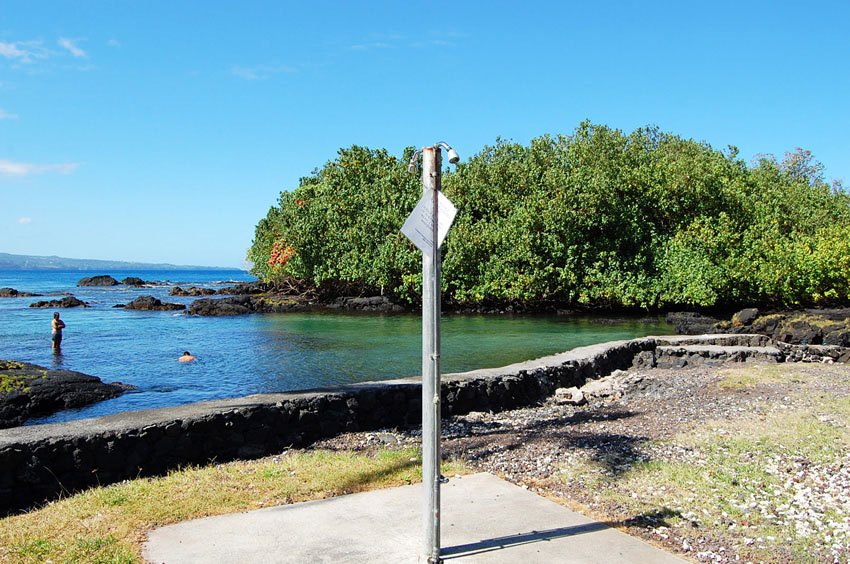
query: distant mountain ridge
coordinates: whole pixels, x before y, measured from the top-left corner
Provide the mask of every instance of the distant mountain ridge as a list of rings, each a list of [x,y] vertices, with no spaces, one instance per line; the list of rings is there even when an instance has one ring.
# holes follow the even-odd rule
[[[165,263],[148,263],[87,259],[78,259],[53,256],[35,256],[0,253],[0,270],[239,270],[235,268],[186,265],[176,265]]]

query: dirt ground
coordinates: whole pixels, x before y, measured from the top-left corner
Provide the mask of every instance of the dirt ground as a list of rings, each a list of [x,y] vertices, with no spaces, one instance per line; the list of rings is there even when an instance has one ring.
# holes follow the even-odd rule
[[[673,369],[646,369],[618,372],[586,389],[577,406],[562,394],[539,406],[497,413],[472,413],[443,421],[443,457],[462,459],[473,470],[490,472],[690,559],[705,562],[850,562],[850,366],[842,364],[762,363],[747,362]],[[419,429],[395,429],[376,432],[347,434],[316,444],[317,448],[366,450],[419,443]]]

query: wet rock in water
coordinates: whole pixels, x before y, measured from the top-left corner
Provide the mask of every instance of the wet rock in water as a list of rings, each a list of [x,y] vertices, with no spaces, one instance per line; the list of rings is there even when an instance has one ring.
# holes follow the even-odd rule
[[[147,284],[147,282],[138,277],[125,277],[121,282],[121,284],[132,286],[143,286]]]
[[[40,294],[36,294],[27,292],[22,292],[17,290],[13,288],[6,287],[4,288],[0,288],[0,298],[4,298],[25,297],[31,297],[40,296]]]
[[[356,311],[383,312],[401,312],[405,309],[397,304],[393,303],[385,296],[373,296],[371,297],[342,297],[334,300],[327,306],[331,309],[338,309]]]
[[[181,304],[163,302],[160,300],[152,296],[140,296],[131,302],[125,305],[125,309],[145,311],[174,311],[187,309],[185,305]]]
[[[78,287],[95,286],[113,286],[121,284],[116,279],[108,275],[98,275],[98,276],[82,278],[77,285]]]
[[[31,308],[62,308],[85,307],[89,307],[88,303],[78,299],[72,295],[68,295],[59,300],[39,301],[33,303],[28,306]]]
[[[217,294],[216,290],[209,288],[204,288],[192,286],[185,289],[179,286],[175,286],[169,293],[171,296],[190,297],[194,297],[212,295]]]
[[[312,304],[301,301],[295,297],[280,296],[276,297],[259,297],[248,295],[215,299],[211,298],[202,298],[194,301],[190,306],[188,311],[189,315],[210,316],[224,316],[257,313],[277,313],[310,311],[318,308]]]
[[[204,298],[196,300],[189,307],[188,312],[191,315],[208,316],[218,316],[239,315],[252,313],[256,312],[253,301],[250,296],[243,296],[241,297],[216,299]]]
[[[134,387],[119,383],[104,383],[99,378],[74,371],[62,370],[50,370],[41,366],[13,361],[0,360],[0,428],[6,428],[20,425],[32,417],[45,416],[60,410],[84,406],[99,401],[115,397]]]

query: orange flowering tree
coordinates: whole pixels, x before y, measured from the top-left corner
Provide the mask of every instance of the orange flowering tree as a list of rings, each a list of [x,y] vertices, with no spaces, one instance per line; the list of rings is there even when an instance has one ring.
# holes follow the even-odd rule
[[[295,251],[292,246],[286,245],[284,241],[279,240],[274,242],[267,261],[267,265],[271,270],[273,272],[280,272],[295,254]]]

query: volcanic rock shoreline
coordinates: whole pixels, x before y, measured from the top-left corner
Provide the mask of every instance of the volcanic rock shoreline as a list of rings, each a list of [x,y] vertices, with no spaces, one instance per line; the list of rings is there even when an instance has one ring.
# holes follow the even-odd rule
[[[113,306],[146,311],[174,311],[185,310],[189,315],[206,316],[228,316],[261,313],[296,313],[342,311],[377,313],[401,313],[411,309],[385,296],[350,296],[320,297],[318,290],[298,281],[287,282],[288,290],[260,281],[238,283],[217,289],[193,286],[174,286],[169,295],[181,297],[199,297],[187,307],[181,304],[163,302],[152,296],[142,296],[129,303]],[[691,335],[710,333],[745,333],[766,335],[778,343],[798,345],[850,347],[850,308],[822,308],[778,311],[752,307],[737,311],[730,320],[694,312],[676,311],[666,314],[666,321],[674,326],[676,334]],[[560,309],[554,304],[529,309],[520,304],[482,305],[471,308],[446,303],[444,310],[462,314],[553,313],[557,315],[597,315],[602,311],[593,309],[569,310]],[[122,284],[136,287],[161,284],[130,276],[120,281],[107,274],[81,279],[77,286],[110,286]],[[58,308],[89,307],[89,304],[67,294],[60,299],[34,302],[28,307],[39,308]],[[0,288],[0,297],[13,298],[37,295],[11,288]]]
[[[299,296],[264,294],[256,295],[242,295],[223,298],[201,298],[194,301],[187,310],[190,315],[209,316],[224,316],[257,313],[272,313],[305,312],[337,310],[383,313],[397,313],[405,311],[404,307],[394,303],[384,296],[338,298],[328,303],[310,301]]]
[[[850,308],[805,309],[786,311],[764,311],[757,308],[746,308],[735,313],[731,319],[721,319],[692,312],[675,312],[667,315],[666,320],[675,327],[677,334],[694,335],[707,333],[756,334],[764,335],[779,343],[810,346],[850,347]]]
[[[97,377],[70,370],[52,370],[39,365],[7,360],[0,360],[0,429],[22,425],[26,420],[35,417],[48,415],[61,410],[83,406],[100,401],[116,397],[133,387],[120,383],[104,383]]]

